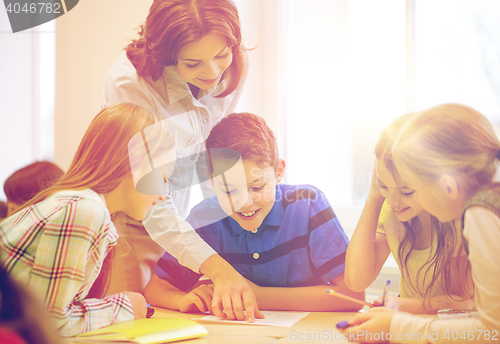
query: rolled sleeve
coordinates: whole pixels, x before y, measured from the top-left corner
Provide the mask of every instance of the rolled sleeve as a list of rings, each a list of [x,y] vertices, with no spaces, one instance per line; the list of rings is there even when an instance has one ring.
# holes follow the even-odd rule
[[[132,305],[128,297],[124,293],[113,295],[103,299],[87,299],[80,301],[73,301],[67,308],[67,314],[71,315],[70,317],[60,318],[56,315],[54,317],[56,324],[58,324],[61,335],[66,336],[72,336],[98,329],[104,326],[108,326],[114,324],[134,320]]]

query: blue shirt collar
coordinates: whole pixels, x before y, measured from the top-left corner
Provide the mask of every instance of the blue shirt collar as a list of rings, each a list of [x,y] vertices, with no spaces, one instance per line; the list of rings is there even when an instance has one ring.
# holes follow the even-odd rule
[[[258,231],[265,228],[265,226],[280,226],[282,222],[284,214],[284,210],[282,204],[282,193],[281,189],[279,185],[276,185],[276,196],[274,204],[270,212],[265,218],[260,226],[259,225]],[[247,231],[242,228],[233,218],[229,217],[228,219],[230,224],[234,235],[240,235]]]

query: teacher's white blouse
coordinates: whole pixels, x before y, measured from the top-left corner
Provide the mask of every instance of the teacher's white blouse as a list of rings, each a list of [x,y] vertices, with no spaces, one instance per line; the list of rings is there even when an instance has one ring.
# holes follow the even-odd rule
[[[177,142],[187,147],[183,153],[189,156],[177,163],[173,175],[168,181],[168,194],[166,200],[157,204],[143,221],[145,227],[151,237],[184,265],[197,272],[202,264],[207,258],[216,253],[209,245],[205,243],[184,219],[188,215],[189,196],[193,175],[196,175],[195,166],[203,143],[208,136],[212,127],[221,119],[234,111],[242,92],[244,80],[233,93],[223,98],[217,98],[213,96],[217,89],[201,90],[196,99],[192,94],[187,83],[179,76],[174,66],[164,67],[163,77],[154,82],[151,78],[142,78],[138,76],[135,68],[124,52],[111,68],[106,77],[102,101],[102,107],[128,102],[138,105],[166,119],[175,127]]]

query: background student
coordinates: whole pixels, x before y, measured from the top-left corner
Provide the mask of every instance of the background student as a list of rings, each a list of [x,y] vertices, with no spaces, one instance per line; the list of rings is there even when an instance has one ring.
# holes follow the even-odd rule
[[[45,316],[46,312],[41,302],[28,290],[22,285],[16,282],[7,272],[1,263],[0,266],[0,343],[5,344],[58,344],[63,342],[54,326],[47,316]]]
[[[317,311],[357,311],[363,306],[343,299],[329,296],[326,291],[330,289],[364,300],[364,292],[353,292],[344,285],[344,258],[348,240],[335,214],[323,193],[315,187],[308,185],[281,185],[286,163],[280,159],[275,136],[262,118],[248,113],[230,114],[213,128],[206,142],[212,186],[217,196],[205,200],[193,208],[187,220],[196,229],[200,236],[249,281],[261,309]],[[167,252],[158,263],[156,271],[145,290],[145,295],[149,303],[185,312],[211,311],[212,287],[205,285],[194,287],[200,277],[183,267]],[[228,169],[224,166],[230,153],[235,153],[242,158],[241,171],[236,166],[225,173],[222,180],[218,171]]]
[[[139,37],[127,46],[124,53],[110,69],[106,78],[102,102],[102,107],[123,102],[130,102],[141,106],[165,119],[170,119],[178,141],[186,148],[187,158],[178,161],[173,175],[169,182],[166,202],[159,202],[151,215],[144,222],[147,230],[161,246],[152,241],[140,222],[125,216],[120,220],[124,225],[117,228],[125,242],[123,250],[118,246],[118,258],[116,262],[118,280],[112,279],[110,289],[115,291],[130,290],[141,292],[150,278],[156,262],[166,250],[176,257],[184,265],[195,271],[208,275],[215,283],[214,304],[215,314],[222,317],[245,319],[244,309],[248,321],[261,315],[253,301],[253,293],[244,278],[240,275],[199,237],[184,220],[188,213],[190,187],[195,170],[201,165],[202,179],[206,178],[204,156],[200,149],[210,130],[219,120],[233,111],[241,95],[245,78],[245,49],[241,40],[241,28],[237,8],[231,0],[154,0],[144,26],[140,28]],[[229,295],[231,302],[222,302],[223,295]],[[179,228],[187,228],[182,234]],[[224,314],[220,308],[224,304]]]
[[[157,118],[141,107],[131,104],[121,104],[103,109],[94,119],[87,130],[68,170],[55,184],[41,192],[26,204],[25,208],[7,219],[0,224],[0,258],[9,274],[18,281],[26,285],[43,300],[63,335],[68,336],[94,330],[111,324],[146,317],[146,301],[142,295],[134,292],[127,292],[106,296],[106,285],[111,273],[110,256],[118,235],[109,213],[121,211],[138,220],[142,219],[158,196],[143,195],[136,191],[130,167],[143,163],[149,164],[148,156],[135,153],[144,150],[142,138],[139,146],[129,143],[134,136],[155,123]],[[154,155],[172,139],[161,131],[156,134],[163,145],[149,145],[149,149]],[[136,161],[134,165],[129,160],[129,151]]]
[[[0,222],[7,217],[8,211],[8,207],[7,202],[1,201],[0,199]]]
[[[394,164],[391,151],[395,140],[404,123],[411,119],[414,114],[407,114],[396,119],[385,128],[375,148],[376,161],[370,192],[361,216],[348,248],[346,256],[346,271],[345,275],[346,285],[355,290],[364,290],[374,281],[391,252],[395,258],[401,272],[400,287],[400,297],[390,297],[384,306],[412,313],[435,313],[440,309],[452,308],[473,309],[474,301],[466,290],[472,287],[468,260],[462,246],[461,235],[450,223],[442,223],[426,211],[422,207],[414,198],[414,191],[402,181]],[[375,304],[381,304],[378,299]]]
[[[18,170],[8,177],[4,184],[4,189],[7,199],[8,210],[7,217],[15,213],[17,209],[32,198],[38,193],[51,185],[59,179],[64,174],[63,170],[53,163],[48,161],[37,161]]]
[[[500,265],[498,261],[498,246],[500,242],[500,184],[494,182],[500,155],[500,143],[490,123],[483,115],[468,107],[457,104],[443,104],[418,113],[402,130],[393,148],[393,157],[399,172],[405,183],[415,191],[415,198],[423,208],[443,222],[452,221],[462,229],[464,243],[471,265],[475,299],[478,312],[474,317],[446,319],[425,318],[384,309],[374,309],[357,316],[348,322],[353,325],[348,331],[363,331],[380,335],[381,331],[391,334],[394,342],[431,343],[469,342],[497,343],[499,339],[500,321]],[[406,338],[396,337],[398,333],[423,334],[417,342],[414,334],[411,341]],[[360,336],[357,340],[364,340]]]

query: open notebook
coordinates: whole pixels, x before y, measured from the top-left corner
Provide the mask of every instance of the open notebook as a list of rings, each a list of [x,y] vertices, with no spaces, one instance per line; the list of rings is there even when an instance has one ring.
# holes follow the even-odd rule
[[[85,343],[90,343],[94,344],[103,343],[134,343],[145,344],[166,343],[208,335],[208,331],[201,325],[189,319],[179,318],[149,318],[116,324],[70,338],[69,342],[74,344]]]

